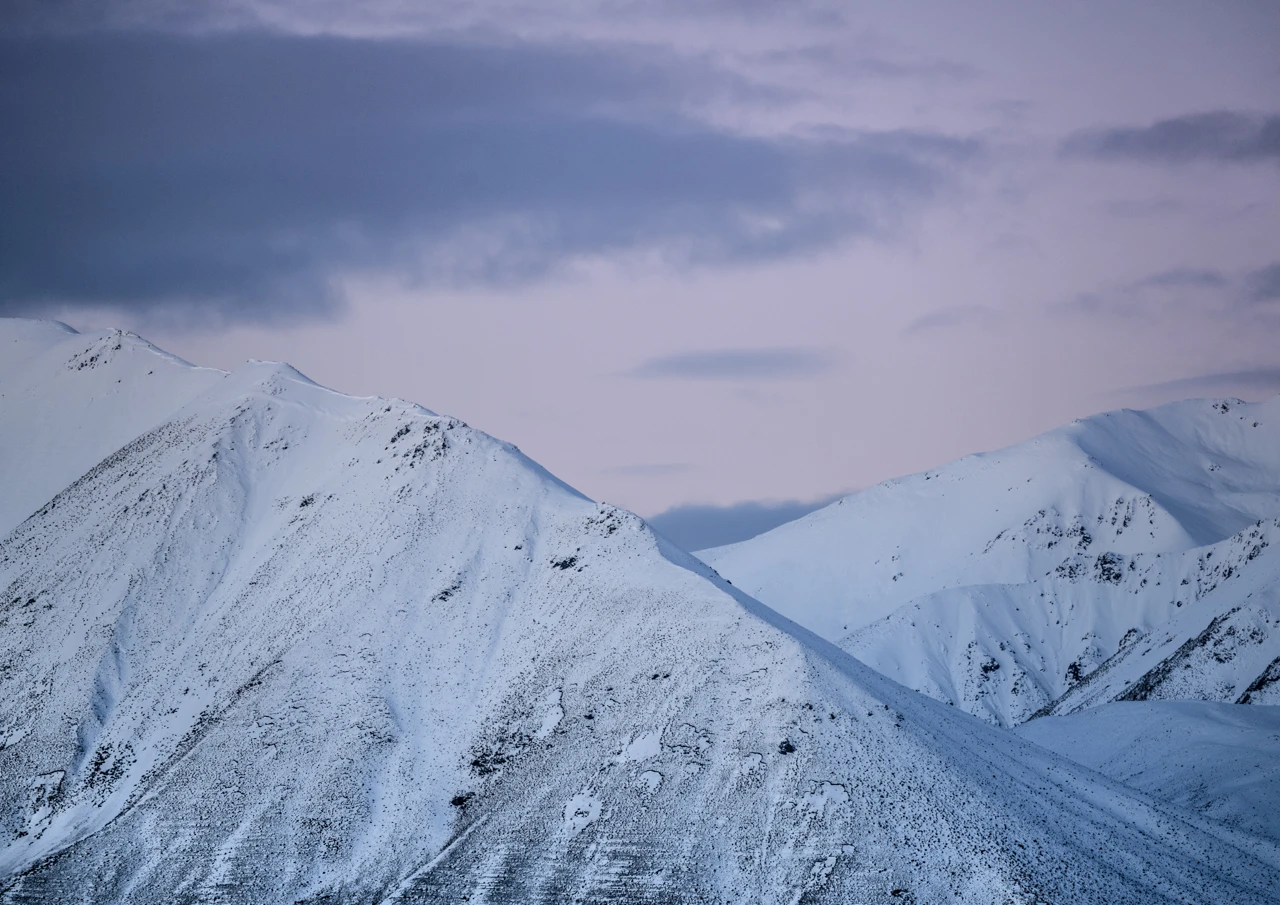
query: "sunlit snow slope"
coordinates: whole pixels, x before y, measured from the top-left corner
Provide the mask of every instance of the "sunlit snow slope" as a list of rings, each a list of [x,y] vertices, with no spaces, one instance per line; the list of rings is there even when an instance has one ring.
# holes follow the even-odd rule
[[[701,556],[734,583],[903,683],[1004,726],[1021,722],[1068,693],[1054,712],[1125,696],[1246,700],[1262,703],[1272,693],[1280,640],[1276,586],[1280,585],[1280,403],[1189,401],[1146,411],[1122,411],[1096,416],[999,452],[967,457],[938,470],[888,482],[739,545],[702,552]],[[1169,660],[1181,650],[1181,663],[1197,662],[1172,674]]]
[[[634,515],[584,499],[506,444],[405,402],[344,397],[311,383],[286,366],[252,363],[224,377],[68,483],[0,541],[0,894],[5,903],[735,902],[1024,903],[1273,902],[1280,891],[1276,845],[1143,797],[1051,753],[899,686],[713,577],[699,562],[663,544]]]

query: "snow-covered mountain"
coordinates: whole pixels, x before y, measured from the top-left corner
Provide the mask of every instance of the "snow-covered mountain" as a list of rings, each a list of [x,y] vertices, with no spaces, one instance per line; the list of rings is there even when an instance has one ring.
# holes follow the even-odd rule
[[[1072,555],[1042,579],[1015,585],[980,585],[940,591],[905,604],[887,617],[841,639],[839,644],[860,658],[907,685],[1005,726],[1020,722],[1040,712],[1065,713],[1092,704],[1118,699],[1185,698],[1202,700],[1272,702],[1278,690],[1266,676],[1280,649],[1280,522],[1261,522],[1220,543],[1180,553]]]
[[[254,362],[233,372],[186,375],[206,385],[135,416],[139,431],[51,493],[0,542],[0,902],[1017,902],[1272,902],[1280,892],[1280,850],[1271,842],[1152,799],[894,683],[728,585],[624,511],[583,498],[508,445],[406,402],[350,398],[315,385],[288,367]],[[0,393],[23,387],[23,405],[4,409],[4,436],[29,430],[48,406],[97,407],[145,390],[148,367],[68,382],[47,356],[66,339],[68,370],[86,349],[119,336],[56,339],[38,329],[25,360],[49,367],[43,379],[13,366],[0,377]],[[8,442],[7,462],[27,461],[45,482],[58,470]],[[31,325],[0,322],[0,342],[22,347]],[[6,470],[4,489],[8,509],[20,483]]]
[[[1096,416],[999,452],[967,457],[938,470],[888,482],[744,543],[699,554],[735,584],[905,684],[1001,725],[1013,725],[1049,707],[1057,713],[1118,698],[1184,697],[1224,701],[1270,701],[1280,666],[1280,523],[1280,398],[1264,403],[1196,401]]]

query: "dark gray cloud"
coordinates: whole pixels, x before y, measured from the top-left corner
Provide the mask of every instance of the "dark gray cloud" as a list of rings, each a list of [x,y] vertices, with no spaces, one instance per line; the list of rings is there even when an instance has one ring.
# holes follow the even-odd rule
[[[700,505],[685,505],[674,507],[646,520],[657,531],[684,549],[694,551],[743,541],[823,507],[846,495],[842,493],[811,501],[797,501],[769,502],[749,501],[726,506]]]
[[[828,350],[808,348],[751,348],[696,351],[662,356],[645,361],[628,372],[628,376],[650,379],[718,380],[782,380],[810,377],[829,372],[838,364],[837,357]]]
[[[1070,155],[1120,160],[1124,159],[1172,164],[1205,161],[1243,163],[1280,161],[1280,115],[1265,115],[1223,110],[1189,115],[1158,121],[1147,126],[1107,128],[1082,131],[1067,138],[1062,149]]]
[[[930,312],[909,323],[902,331],[903,335],[915,335],[964,326],[979,324],[987,324],[993,322],[997,316],[995,311],[989,307],[977,305],[963,305],[947,307]]]
[[[1249,299],[1253,302],[1270,302],[1280,300],[1280,260],[1270,265],[1253,272],[1248,276],[1246,282]]]
[[[1251,392],[1269,395],[1280,392],[1280,367],[1262,367],[1253,369],[1200,375],[1136,387],[1129,389],[1186,395],[1217,395],[1236,392]]]
[[[323,314],[339,305],[331,278],[344,272],[391,268],[422,281],[499,281],[535,277],[573,254],[657,246],[676,258],[702,263],[785,255],[871,232],[932,195],[981,148],[969,141],[922,133],[849,134],[804,142],[745,137],[693,122],[680,112],[707,92],[754,89],[702,64],[609,48],[452,44],[235,33],[200,37],[126,33],[0,40],[0,295],[0,314],[33,313],[48,305],[104,304],[141,310],[175,308],[246,321]]]

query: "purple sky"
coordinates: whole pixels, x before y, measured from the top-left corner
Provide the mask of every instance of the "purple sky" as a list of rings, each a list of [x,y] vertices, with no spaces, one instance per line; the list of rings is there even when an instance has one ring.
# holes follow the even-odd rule
[[[404,396],[511,441],[585,493],[651,515],[676,505],[815,500],[1026,437],[1091,412],[1197,395],[1267,396],[1280,388],[1280,4],[1240,2],[788,4],[724,0],[688,3],[261,3],[246,0],[163,12],[157,3],[21,4],[0,15],[0,119],[13,124],[0,139],[0,313],[60,317],[78,328],[122,325],[193,361],[230,368],[246,358],[286,359],[316,380],[351,393]]]

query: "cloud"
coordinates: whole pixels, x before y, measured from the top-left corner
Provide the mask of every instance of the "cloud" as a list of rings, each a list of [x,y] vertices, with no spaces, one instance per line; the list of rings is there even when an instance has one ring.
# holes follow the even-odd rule
[[[1187,395],[1209,394],[1216,395],[1238,391],[1255,391],[1269,395],[1280,391],[1280,367],[1263,367],[1254,369],[1201,375],[1130,388],[1136,390]]]
[[[896,58],[867,54],[842,43],[826,42],[801,47],[767,51],[755,57],[758,61],[767,65],[800,66],[809,67],[847,79],[895,81],[906,80],[943,81],[967,81],[979,76],[979,71],[969,64],[943,59],[922,59]]]
[[[0,39],[0,168],[0,314],[36,313],[56,306],[105,305],[137,311],[180,310],[247,322],[327,315],[340,307],[335,281],[347,273],[388,270],[424,283],[501,282],[536,278],[575,256],[656,248],[675,261],[708,265],[794,254],[884,230],[937,193],[982,148],[972,141],[919,132],[851,133],[799,140],[741,135],[696,121],[684,112],[725,88],[751,93],[755,87],[705,64],[630,48],[378,40],[236,32],[202,36],[106,33],[60,38]]]
[[[835,494],[818,500],[806,501],[791,500],[779,502],[749,501],[726,506],[700,505],[683,505],[672,508],[645,520],[657,531],[684,549],[693,551],[743,541],[830,504],[848,494]]]
[[[601,18],[609,25],[670,21],[704,27],[728,21],[737,27],[744,22],[801,23],[830,30],[844,21],[824,0],[802,0],[784,5],[768,0],[615,0],[592,4],[531,4],[515,0],[489,0],[482,4],[452,3],[406,3],[401,0],[366,0],[357,4],[327,3],[314,0],[254,0],[250,3],[221,0],[191,0],[181,3],[159,3],[154,0],[6,0],[0,7],[0,31],[35,33],[68,33],[113,29],[158,30],[202,33],[264,27],[304,34],[395,35],[453,32],[468,28],[492,32],[527,33],[537,29],[565,32],[566,26],[599,32]]]
[[[1249,300],[1256,303],[1280,300],[1280,261],[1250,273],[1246,280]]]
[[[1135,218],[1162,217],[1181,212],[1186,208],[1186,203],[1172,198],[1157,198],[1153,199],[1124,199],[1108,202],[1105,207],[1107,213],[1119,218]]]
[[[810,377],[829,372],[838,364],[835,355],[827,350],[800,347],[794,348],[773,348],[722,349],[689,352],[657,357],[644,362],[627,372],[629,376],[647,379],[723,380],[783,380]]]
[[[1060,313],[1091,316],[1146,317],[1156,312],[1170,313],[1181,310],[1205,310],[1206,305],[1227,313],[1238,297],[1240,277],[1213,268],[1193,267],[1179,267],[1153,273],[1130,281],[1091,291],[1079,292],[1070,298],[1052,305],[1052,309]]]
[[[1107,128],[1082,131],[1069,136],[1063,144],[1063,151],[1072,156],[1084,156],[1107,160],[1128,160],[1172,164],[1204,161],[1242,163],[1280,161],[1280,115],[1264,115],[1222,110],[1165,119],[1146,126]]]
[[[975,305],[962,305],[943,308],[926,314],[913,321],[901,331],[904,336],[915,335],[969,325],[989,324],[997,318],[994,310],[985,306]]]
[[[1218,270],[1203,268],[1176,268],[1149,275],[1128,285],[1130,290],[1159,289],[1207,288],[1222,288],[1229,284],[1227,276]]]

